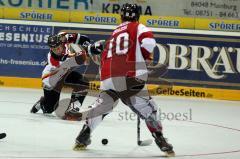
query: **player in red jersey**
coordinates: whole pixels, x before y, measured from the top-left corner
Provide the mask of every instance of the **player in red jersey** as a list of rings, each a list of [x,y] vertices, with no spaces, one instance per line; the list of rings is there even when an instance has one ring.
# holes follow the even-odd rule
[[[42,109],[43,113],[47,114],[51,114],[55,109],[58,103],[60,96],[61,91],[63,86],[66,85],[73,88],[71,99],[71,105],[72,109],[79,110],[79,108],[82,104],[85,98],[87,93],[85,90],[89,85],[87,79],[82,76],[79,72],[74,70],[76,68],[82,65],[87,64],[87,53],[93,51],[91,52],[96,52],[95,44],[90,44],[90,39],[86,35],[82,35],[78,33],[68,33],[62,32],[55,35],[50,35],[48,39],[48,43],[50,50],[47,57],[48,61],[42,73],[43,92],[44,94],[33,106],[30,112],[35,113]],[[70,49],[70,45],[77,45],[80,47],[85,47],[84,49],[89,50],[86,52],[80,49],[76,52],[73,53]]]
[[[152,58],[151,58],[153,50],[156,45],[156,43],[151,30],[138,22],[140,15],[138,7],[136,4],[125,4],[121,9],[121,17],[122,23],[113,32],[107,43],[105,48],[101,55],[101,92],[95,103],[92,106],[92,108],[101,108],[109,110],[115,106],[119,99],[125,104],[129,106],[136,114],[144,120],[155,141],[159,148],[169,156],[174,156],[173,146],[167,142],[162,133],[162,125],[160,120],[157,116],[158,107],[151,97],[149,95],[145,85],[148,77],[147,63],[151,63]],[[88,119],[77,138],[74,150],[79,150],[84,149],[91,143],[90,136],[92,132],[95,128],[109,112],[107,112],[102,115],[98,116],[97,111],[93,111],[92,118]]]

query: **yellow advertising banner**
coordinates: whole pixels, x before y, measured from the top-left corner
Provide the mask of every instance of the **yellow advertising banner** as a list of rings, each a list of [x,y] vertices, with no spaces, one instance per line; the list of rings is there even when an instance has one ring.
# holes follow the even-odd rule
[[[213,19],[196,18],[195,23],[195,29],[210,30],[222,31],[226,31],[239,32],[240,30],[240,20],[235,20]]]
[[[213,88],[190,87],[184,86],[175,86],[175,85],[170,87],[162,85],[161,86],[157,85],[148,85],[148,89],[151,96],[171,96],[192,98],[209,99],[231,100],[233,100],[240,101],[240,90],[221,89]],[[10,87],[31,88],[41,88],[41,79],[39,78],[26,78],[12,77],[8,77],[0,76],[0,87]],[[100,92],[99,87],[100,89],[100,82],[98,81],[90,81],[90,87],[89,91],[98,92]]]
[[[44,21],[52,21],[65,22],[69,22],[69,16],[70,12],[63,11],[61,10],[57,10],[39,9],[34,9],[16,8],[4,8],[4,18],[9,19],[29,20]]]
[[[3,8],[0,8],[0,18],[3,19],[4,17],[4,15]]]
[[[120,16],[117,14],[101,13],[89,12],[71,11],[70,18],[70,22],[76,22],[90,24],[103,24],[112,25],[116,25],[120,24]]]
[[[39,78],[26,78],[12,77],[0,76],[0,86],[8,87],[12,87],[29,88],[41,88],[42,82],[43,81]]]
[[[183,17],[174,17],[146,16],[144,16],[144,15],[140,17],[140,22],[150,27],[169,28],[177,28],[194,29],[194,20],[193,18]],[[120,17],[119,14],[100,13],[88,12],[71,11],[70,18],[70,22],[75,22],[91,24],[100,24],[117,25],[121,23]]]
[[[149,84],[151,85],[147,85],[148,90],[151,96],[171,96],[182,97],[193,98],[210,99],[229,100],[234,100],[239,101],[240,99],[240,90],[221,89],[213,88],[190,87],[186,86],[179,86],[173,85],[175,86],[163,85],[157,85]],[[100,91],[99,90],[100,86],[100,82],[98,81],[91,81],[90,84],[90,90]]]
[[[175,28],[180,29],[178,28],[189,29],[194,29],[194,18],[184,17],[175,17],[157,16],[141,16],[140,18],[140,22],[144,24],[149,27],[166,28]]]
[[[0,18],[10,19],[29,20],[43,21],[66,22],[82,23],[89,24],[98,24],[113,25],[117,25],[121,23],[119,14],[104,13],[88,12],[76,11],[72,10],[68,11],[64,10],[42,9],[15,8],[0,8]],[[240,21],[238,20],[209,19],[201,18],[188,17],[158,16],[152,16],[142,15],[140,18],[140,22],[149,27],[163,28],[186,29],[214,30],[219,31],[227,31],[240,32]]]
[[[240,90],[221,89],[213,88],[206,88],[196,87],[178,86],[173,86],[172,88],[166,89],[159,89],[159,87],[155,86],[155,90],[153,86],[150,86],[147,88],[151,90],[150,93],[153,96],[175,96],[179,97],[196,98],[200,98],[205,99],[203,98],[210,99],[229,100],[240,100]]]

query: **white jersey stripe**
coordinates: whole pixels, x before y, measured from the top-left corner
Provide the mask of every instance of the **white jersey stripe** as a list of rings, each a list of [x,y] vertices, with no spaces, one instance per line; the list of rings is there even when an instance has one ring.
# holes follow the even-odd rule
[[[136,73],[136,77],[138,78],[146,81],[148,76],[147,75],[147,69],[145,63],[145,61],[142,54],[139,40],[138,40],[140,35],[144,32],[148,30],[143,28],[147,28],[144,25],[140,24],[139,23],[138,28],[137,35],[135,56],[136,58],[136,63],[135,67]]]

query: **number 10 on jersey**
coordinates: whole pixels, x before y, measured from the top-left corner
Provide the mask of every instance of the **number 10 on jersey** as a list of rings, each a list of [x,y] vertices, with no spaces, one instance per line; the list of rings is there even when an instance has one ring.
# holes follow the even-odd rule
[[[126,32],[119,34],[115,37],[114,37],[110,40],[109,45],[108,51],[107,58],[111,58],[114,53],[117,55],[123,55],[128,53],[129,47],[129,34]]]

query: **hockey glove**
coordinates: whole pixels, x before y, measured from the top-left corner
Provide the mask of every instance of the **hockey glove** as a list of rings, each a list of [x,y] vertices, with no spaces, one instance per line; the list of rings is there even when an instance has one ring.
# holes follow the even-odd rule
[[[97,41],[93,44],[89,45],[88,49],[88,53],[93,55],[97,55],[101,54],[104,49],[105,41],[106,40],[101,40]]]

